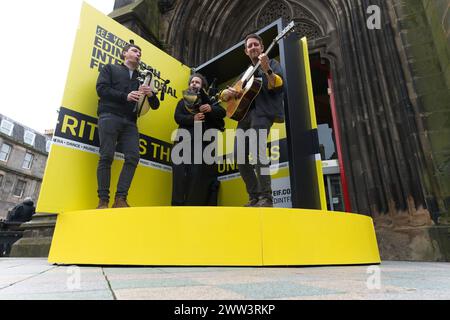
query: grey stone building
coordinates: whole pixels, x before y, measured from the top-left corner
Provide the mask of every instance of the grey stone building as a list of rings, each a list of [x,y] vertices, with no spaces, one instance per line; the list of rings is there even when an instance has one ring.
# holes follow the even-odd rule
[[[31,197],[36,204],[39,194],[46,163],[51,142],[51,138],[30,129],[7,117],[0,114],[0,218],[6,218],[8,210],[24,200],[27,197]]]
[[[375,223],[382,259],[429,260],[450,260],[450,63],[450,5],[448,0],[226,0],[116,0],[111,17],[191,67],[198,66],[236,44],[249,33],[260,29],[278,18],[296,22],[298,36],[307,36],[309,40],[310,56],[318,124],[333,132],[333,141],[339,140],[341,145],[328,160],[340,160],[344,170],[337,172],[337,193],[346,193],[347,202],[337,208],[372,216]]]

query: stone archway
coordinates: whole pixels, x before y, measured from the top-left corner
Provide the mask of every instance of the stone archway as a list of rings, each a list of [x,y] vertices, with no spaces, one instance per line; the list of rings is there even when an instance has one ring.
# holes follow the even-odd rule
[[[224,1],[177,1],[174,9],[163,16],[167,24],[166,32],[163,37],[170,53],[188,65],[197,66],[239,42],[245,35],[264,26],[273,19],[280,17],[286,20],[294,19],[300,27],[299,35],[309,36],[310,49],[329,61],[334,84],[336,103],[343,144],[344,165],[348,173],[352,207],[355,212],[387,218],[392,223],[392,217],[399,215],[422,213],[419,224],[430,224],[429,216],[423,195],[423,154],[416,136],[417,131],[416,124],[410,113],[411,104],[399,58],[399,50],[396,45],[386,2],[379,0],[362,0],[356,3],[350,0],[281,0],[249,1],[228,0]],[[366,25],[366,8],[370,5],[378,5],[383,11],[383,28],[379,30],[367,30]],[[400,223],[413,224],[411,216]]]
[[[168,51],[185,63],[192,66],[199,65],[232,46],[244,38],[246,34],[256,31],[281,17],[286,22],[294,20],[299,28],[299,36],[306,36],[311,40],[322,38],[328,33],[330,17],[319,19],[304,5],[305,1],[297,0],[282,1],[268,0],[259,2],[255,1],[244,1],[229,0],[217,2],[203,3],[179,1],[171,12],[167,13],[163,20],[168,21],[166,31],[163,35],[163,40],[167,45]],[[196,20],[191,18],[193,16],[206,18]],[[184,30],[179,30],[182,25]],[[323,8],[315,9],[321,11]],[[315,1],[307,1],[312,3]]]

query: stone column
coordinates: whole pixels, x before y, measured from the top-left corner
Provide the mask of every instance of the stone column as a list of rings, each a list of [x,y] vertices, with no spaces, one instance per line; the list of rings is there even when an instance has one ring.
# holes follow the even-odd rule
[[[159,0],[116,0],[113,12],[109,14],[109,16],[129,29],[151,43],[160,48],[163,48],[163,44],[159,39],[160,21]]]
[[[417,138],[423,153],[424,161],[420,169],[423,181],[423,189],[428,209],[436,223],[448,224],[450,215],[450,138],[450,124],[448,120],[450,116],[450,58],[449,31],[450,25],[449,2],[445,0],[391,0],[390,13],[398,47],[402,58],[402,66],[408,81],[408,88],[417,127]]]

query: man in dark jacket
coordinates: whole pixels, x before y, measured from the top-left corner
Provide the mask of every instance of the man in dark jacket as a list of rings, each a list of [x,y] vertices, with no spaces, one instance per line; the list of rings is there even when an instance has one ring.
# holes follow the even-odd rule
[[[172,206],[179,206],[186,205],[197,206],[212,204],[215,201],[210,201],[210,197],[213,187],[217,188],[217,174],[214,166],[205,164],[202,157],[205,144],[202,138],[205,131],[210,129],[219,130],[223,130],[224,123],[223,119],[227,113],[217,102],[205,101],[210,99],[206,96],[207,81],[200,73],[194,73],[189,80],[189,87],[185,95],[193,96],[195,101],[187,101],[186,96],[178,102],[175,112],[174,118],[180,129],[187,133],[180,139],[180,130],[177,131],[176,141],[183,142],[183,139],[189,139],[190,153],[187,162],[175,163],[173,153],[172,158],[173,163],[172,168]],[[196,151],[194,140],[202,141],[201,150],[197,150],[197,156],[195,156]],[[196,130],[195,125],[201,126],[201,130]],[[205,90],[203,95],[199,94],[202,88]],[[194,136],[201,133],[202,137]]]
[[[159,101],[149,86],[140,85],[137,71],[141,56],[141,49],[133,44],[125,46],[122,53],[124,61],[122,65],[109,64],[102,68],[98,78],[96,88],[99,98],[98,113],[99,117],[98,124],[100,143],[100,157],[97,170],[98,191],[99,203],[97,209],[108,208],[111,171],[111,167],[117,143],[119,144],[125,160],[119,179],[113,208],[129,207],[127,196],[139,159],[139,133],[136,125],[137,117],[136,103],[142,95],[147,95],[151,109],[158,109]]]
[[[260,61],[260,68],[255,72],[254,76],[262,81],[262,86],[260,91],[252,103],[247,114],[238,124],[237,129],[241,129],[245,131],[252,130],[256,130],[258,141],[252,141],[258,147],[255,165],[249,161],[249,142],[242,142],[246,144],[245,148],[241,148],[238,144],[244,140],[236,139],[235,146],[235,151],[245,150],[244,158],[246,163],[238,163],[238,169],[245,183],[247,192],[249,195],[249,201],[245,206],[269,207],[273,206],[269,160],[266,155],[267,137],[271,127],[274,122],[284,122],[283,95],[283,73],[280,65],[276,60],[270,59],[263,53],[264,49],[262,38],[255,34],[249,34],[245,40],[245,53],[250,59],[254,66]],[[228,88],[222,92],[221,97],[222,101],[228,101],[229,99],[241,97],[242,92],[238,92],[232,88]]]

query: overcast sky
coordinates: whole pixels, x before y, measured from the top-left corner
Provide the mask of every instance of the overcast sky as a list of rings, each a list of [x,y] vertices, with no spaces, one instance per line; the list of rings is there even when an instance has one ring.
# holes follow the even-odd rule
[[[57,115],[57,110],[61,105],[65,83],[81,9],[82,0],[24,0],[20,1],[2,1],[0,13],[0,37],[2,45],[0,52],[0,59],[2,66],[0,75],[1,87],[0,113],[24,125],[43,133],[45,129],[53,129],[56,123]],[[108,14],[113,10],[114,0],[84,0],[103,13]]]

